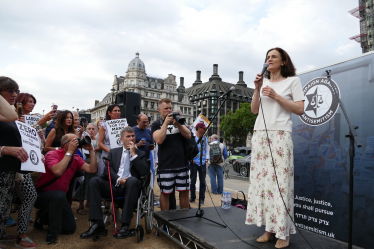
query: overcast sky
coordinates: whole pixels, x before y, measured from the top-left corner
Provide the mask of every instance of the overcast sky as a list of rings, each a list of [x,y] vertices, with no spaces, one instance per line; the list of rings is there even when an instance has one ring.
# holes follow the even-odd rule
[[[170,73],[176,75],[178,83],[181,76],[185,78],[185,86],[190,88],[195,80],[197,70],[202,70],[202,81],[207,82],[213,71],[212,64],[219,64],[219,74],[224,81],[234,83],[238,82],[238,71],[244,71],[244,81],[252,87],[255,74],[261,71],[266,52],[269,48],[280,46],[290,54],[298,73],[361,55],[361,46],[348,38],[359,33],[359,20],[347,12],[358,5],[358,0],[228,0],[222,1],[216,0],[206,1],[202,0],[118,1],[105,0],[21,1],[13,0],[0,2],[0,75],[11,77],[19,83],[21,92],[29,92],[37,98],[37,104],[34,111],[50,110],[52,103],[58,104],[60,109],[69,109],[73,107],[81,109],[93,108],[94,100],[100,100],[110,91],[114,75],[125,75],[129,61],[134,58],[137,51],[145,64],[147,74],[165,78]]]

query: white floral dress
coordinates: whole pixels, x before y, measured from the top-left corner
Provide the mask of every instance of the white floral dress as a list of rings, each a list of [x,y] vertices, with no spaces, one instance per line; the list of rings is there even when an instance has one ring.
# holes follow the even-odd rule
[[[288,235],[296,233],[295,227],[288,214],[285,205],[286,205],[290,215],[294,220],[294,170],[292,132],[278,131],[268,131],[271,149],[274,160],[279,186],[278,188],[273,166],[272,159],[267,141],[266,131],[262,130],[254,131],[252,142],[252,152],[248,196],[248,203],[245,223],[249,225],[254,224],[258,226],[265,226],[265,230],[272,233],[275,233],[277,238],[285,240]],[[282,200],[280,193],[281,192],[284,202]]]

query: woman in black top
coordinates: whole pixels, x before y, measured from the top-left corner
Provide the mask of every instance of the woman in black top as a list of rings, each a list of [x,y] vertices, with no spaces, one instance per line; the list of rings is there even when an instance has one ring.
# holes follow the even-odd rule
[[[15,237],[4,233],[5,224],[9,216],[13,196],[12,192],[14,184],[16,172],[19,172],[21,167],[21,162],[24,162],[28,160],[28,154],[22,147],[21,137],[15,122],[0,122],[0,198],[0,240],[10,240],[15,239]],[[15,81],[7,77],[2,76],[0,79],[0,94],[10,105],[14,105],[16,97],[19,92],[19,86]],[[26,237],[27,238],[17,238],[17,243],[21,241],[31,241],[31,245],[33,242]]]
[[[61,143],[61,139],[65,134],[72,133],[78,135],[77,131],[74,129],[73,124],[73,113],[67,110],[59,113],[57,119],[55,127],[48,135],[47,139],[46,139],[44,151],[46,152],[58,149],[60,149]]]

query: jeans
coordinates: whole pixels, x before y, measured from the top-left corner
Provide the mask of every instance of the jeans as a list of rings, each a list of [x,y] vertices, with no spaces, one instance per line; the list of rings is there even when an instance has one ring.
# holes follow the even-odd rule
[[[190,169],[191,171],[191,182],[190,186],[191,194],[191,199],[194,200],[196,199],[196,187],[195,187],[197,176],[197,170],[199,173],[200,188],[199,193],[199,200],[205,200],[206,182],[206,166],[205,164],[201,166],[200,166],[196,164],[192,164]]]
[[[74,215],[72,210],[66,198],[66,194],[64,192],[57,190],[48,191],[39,193],[38,192],[38,196],[34,206],[35,208],[43,210],[43,212],[48,209],[48,216],[47,220],[48,226],[48,231],[56,234],[56,235],[60,233],[65,234],[70,234],[74,233],[76,229],[76,225]]]
[[[211,183],[211,189],[213,194],[222,194],[223,190],[223,167],[216,164],[210,164],[209,168],[208,166],[208,171]],[[218,189],[217,187],[217,183],[218,181]],[[217,181],[216,180],[217,178]]]

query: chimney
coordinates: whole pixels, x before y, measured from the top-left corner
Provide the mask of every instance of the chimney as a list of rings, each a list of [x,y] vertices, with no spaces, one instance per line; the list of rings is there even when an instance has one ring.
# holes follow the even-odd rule
[[[99,100],[95,100],[95,107],[99,102]]]
[[[193,86],[195,86],[201,84],[202,84],[201,77],[201,71],[199,70],[197,71],[196,72],[196,79],[194,83],[193,82]]]
[[[239,71],[239,82],[238,80],[237,85],[244,86],[242,87],[247,87],[247,85],[243,80],[243,76],[244,72],[243,71]]]
[[[213,74],[209,79],[209,81],[218,80],[216,81],[221,81],[223,80],[219,77],[218,72],[218,64],[213,64]]]
[[[184,85],[184,77],[180,77],[180,86],[183,87]]]

